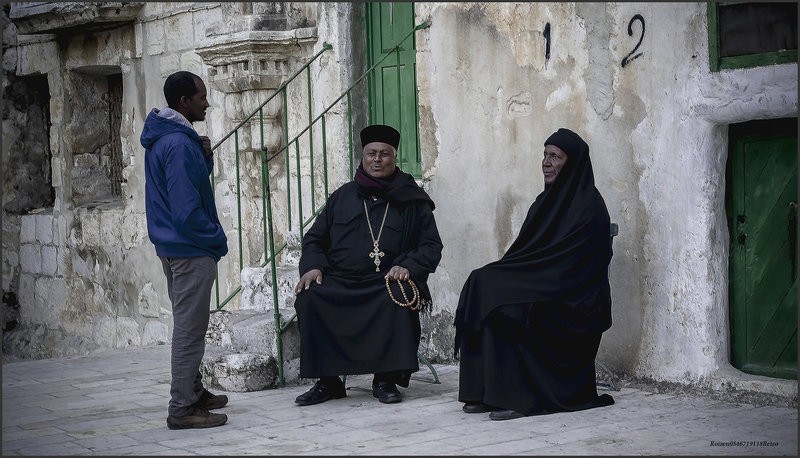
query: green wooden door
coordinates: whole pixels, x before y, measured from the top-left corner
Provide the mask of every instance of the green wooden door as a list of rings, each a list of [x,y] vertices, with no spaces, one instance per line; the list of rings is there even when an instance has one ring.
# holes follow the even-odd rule
[[[415,38],[412,32],[414,25],[414,12],[413,3],[371,3],[366,3],[367,44],[368,63],[370,67],[380,62],[369,77],[369,118],[371,123],[379,123],[391,125],[400,131],[401,139],[398,151],[398,165],[402,170],[419,178],[421,177],[421,160],[418,137],[418,105],[415,56]],[[391,52],[399,43],[400,47],[399,52]],[[387,54],[391,54],[385,59],[381,61]]]
[[[744,372],[768,376],[793,379],[797,377],[797,158],[797,118],[783,120],[759,121],[731,126],[731,163],[729,185],[728,215],[731,232],[730,287],[732,364]]]

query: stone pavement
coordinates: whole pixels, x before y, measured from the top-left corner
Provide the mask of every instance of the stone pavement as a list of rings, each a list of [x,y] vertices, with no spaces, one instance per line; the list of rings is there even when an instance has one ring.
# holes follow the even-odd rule
[[[497,422],[489,420],[488,414],[464,414],[457,399],[458,366],[436,365],[441,382],[435,385],[427,367],[421,366],[399,404],[383,405],[370,395],[371,375],[347,377],[348,397],[313,406],[299,407],[292,401],[311,384],[255,392],[227,393],[231,403],[220,411],[229,414],[228,424],[218,428],[172,431],[165,424],[169,387],[169,345],[92,355],[45,360],[8,362],[2,366],[2,455],[495,455],[796,455],[798,451],[797,410],[793,408],[739,404],[683,395],[654,394],[642,389],[627,387],[611,392],[617,403],[610,407]]]

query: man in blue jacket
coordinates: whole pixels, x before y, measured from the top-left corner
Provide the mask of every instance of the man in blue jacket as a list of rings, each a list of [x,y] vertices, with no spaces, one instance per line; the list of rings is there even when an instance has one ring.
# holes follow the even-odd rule
[[[226,405],[229,399],[224,395],[214,395],[204,388],[199,370],[205,349],[205,336],[209,323],[211,290],[216,274],[216,263],[228,252],[227,239],[218,217],[209,175],[213,170],[213,157],[209,137],[201,137],[192,127],[192,123],[204,120],[208,104],[205,84],[198,76],[186,71],[180,71],[168,76],[163,87],[168,108],[154,109],[147,116],[141,136],[141,143],[145,150],[145,193],[148,234],[161,261],[173,310],[173,329],[171,353],[171,398],[168,409],[167,426],[171,429],[200,428],[220,426],[227,421],[227,415],[208,412]]]

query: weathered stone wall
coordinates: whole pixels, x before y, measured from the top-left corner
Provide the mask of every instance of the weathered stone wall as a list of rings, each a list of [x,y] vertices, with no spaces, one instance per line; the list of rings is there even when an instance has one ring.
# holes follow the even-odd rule
[[[728,237],[724,206],[728,123],[797,115],[797,64],[710,72],[705,3],[415,3],[416,23],[430,21],[431,27],[416,32],[421,147],[423,156],[423,184],[437,203],[436,218],[445,248],[439,269],[430,277],[435,307],[423,320],[423,354],[435,361],[452,361],[452,320],[460,290],[470,271],[500,257],[513,241],[531,203],[543,187],[540,164],[543,139],[562,125],[578,131],[590,144],[597,187],[604,196],[613,221],[619,224],[611,267],[614,325],[603,337],[599,358],[615,373],[670,382],[745,387],[797,395],[792,383],[741,374],[728,363]],[[314,115],[329,107],[365,68],[363,5],[347,3],[225,3],[145,3],[133,24],[58,40],[51,36],[26,36],[3,54],[4,71],[15,76],[46,75],[49,93],[52,206],[4,226],[3,286],[18,284],[20,326],[28,326],[28,354],[35,356],[169,341],[171,318],[162,272],[145,232],[143,150],[138,143],[143,121],[151,107],[163,107],[163,78],[177,70],[191,70],[207,80],[210,105],[207,121],[194,127],[217,142],[282,81],[327,42],[333,46],[310,66]],[[122,158],[122,196],[110,202],[75,203],[75,167],[80,124],[88,120],[71,96],[80,92],[78,69],[82,78],[120,73],[123,87],[120,135]],[[242,138],[241,185],[251,197],[243,201],[243,265],[253,267],[263,260],[260,207],[259,127],[252,122]],[[235,157],[231,139],[219,149],[214,176],[220,212],[232,252],[220,264],[220,291],[223,298],[240,283],[238,248]],[[291,190],[293,212],[298,210],[297,175],[305,188],[302,204],[307,218],[313,206],[307,191],[312,185],[321,196],[321,162],[315,156],[313,185],[307,153],[312,147],[307,135],[300,139],[301,165],[284,170],[284,159],[269,164],[270,183],[276,199],[277,242],[288,237],[287,191]],[[353,100],[354,152],[347,146],[347,107],[339,102],[326,119],[330,191],[349,178],[349,154],[359,155],[357,129],[366,122],[365,90],[357,89]],[[289,123],[291,140],[308,122],[304,74],[287,90],[288,113],[270,104],[265,113],[268,124]],[[620,62],[637,45],[642,23],[634,21],[632,37],[627,32],[629,21],[639,13],[646,25],[638,57],[623,67]],[[285,140],[271,130],[265,132],[268,148],[282,147]],[[319,154],[321,125],[313,126],[314,149]],[[20,123],[4,119],[4,132],[14,132]],[[239,309],[238,297],[226,309]],[[4,137],[4,154],[12,148]]]

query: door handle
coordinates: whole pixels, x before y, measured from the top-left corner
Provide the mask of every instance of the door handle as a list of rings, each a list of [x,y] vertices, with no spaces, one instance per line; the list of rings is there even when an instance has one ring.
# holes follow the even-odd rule
[[[796,262],[797,254],[796,250],[797,240],[797,212],[798,206],[797,202],[790,202],[787,208],[788,232],[788,242],[790,262],[790,275],[791,273],[790,281],[794,281],[796,278]]]

